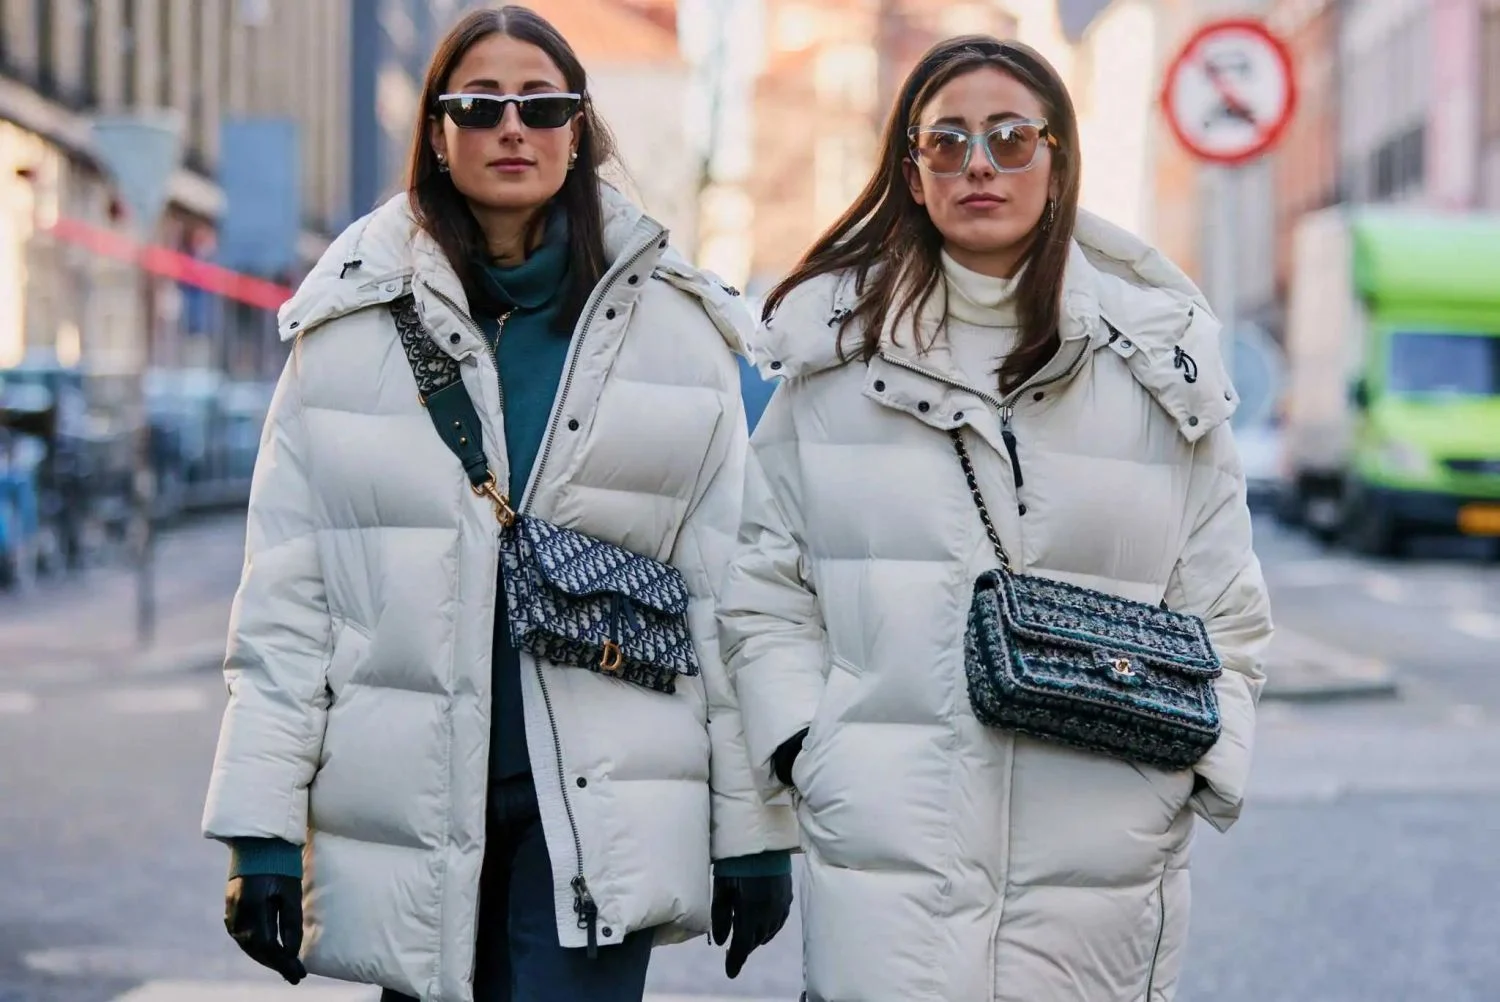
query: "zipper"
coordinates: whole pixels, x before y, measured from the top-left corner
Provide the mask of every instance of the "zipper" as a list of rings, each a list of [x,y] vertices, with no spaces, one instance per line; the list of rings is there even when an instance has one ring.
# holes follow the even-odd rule
[[[598,910],[584,876],[582,841],[564,775],[565,767],[555,712],[547,683],[540,662],[536,660],[535,671],[542,693],[551,733],[559,786],[566,815],[574,845],[576,870],[570,885],[574,895],[574,909],[579,928],[587,931],[588,958],[596,960],[598,953],[597,932]],[[450,307],[486,345],[495,368],[502,408],[504,401],[503,383],[500,379],[496,348],[483,335],[478,325],[467,312],[438,290],[431,290]],[[507,312],[500,319],[500,326],[495,340],[496,344],[511,313]],[[576,349],[568,373],[569,380],[576,362]],[[504,601],[504,595],[497,595],[497,604]],[[550,446],[553,428],[549,428],[548,441]]]
[[[559,788],[574,844],[576,873],[570,884],[574,895],[574,907],[578,927],[587,931],[587,954],[590,959],[598,958],[597,932],[598,908],[586,882],[582,841],[565,779],[563,753],[550,692],[540,660],[536,658],[534,668],[543,696],[553,743]],[[633,266],[659,238],[658,234],[645,242],[593,299],[592,304],[580,327],[576,343],[573,347],[542,450],[534,466],[520,506],[516,510],[520,514],[529,506],[551,450],[558,420],[564,412],[564,407],[585,339],[603,300],[620,276]]]
[[[1158,916],[1159,920],[1158,931],[1150,965],[1143,1002],[1150,1002],[1154,988],[1158,965],[1160,952],[1164,938],[1166,918],[1165,901],[1165,869],[1158,888]]]
[[[614,274],[593,299],[590,309],[581,323],[577,340],[571,351],[561,387],[553,420],[549,424],[546,437],[521,503],[516,511],[523,512],[529,505],[547,461],[555,438],[558,417],[562,414],[581,351],[591,325],[605,297],[621,275],[628,271],[660,238],[659,230],[635,252],[625,263],[623,267],[615,269]]]
[[[597,932],[598,908],[586,882],[582,840],[567,787],[564,759],[555,712],[546,678],[539,659],[534,659],[536,675],[542,694],[551,734],[560,793],[574,845],[575,859],[575,875],[570,883],[574,897],[574,909],[579,929],[586,930],[589,959],[597,958],[598,950]],[[628,271],[661,238],[658,230],[622,266],[614,269],[613,275],[596,295],[578,330],[541,452],[534,466],[520,505],[515,507],[516,514],[522,514],[529,506],[552,448],[558,419],[562,414],[584,341],[603,300],[620,276]],[[432,290],[462,317],[478,334],[478,329],[468,314],[437,290]]]
[[[493,343],[487,338],[481,338],[485,343],[495,369],[500,403],[503,415],[505,400],[505,394],[503,381],[501,377],[498,362],[498,343],[507,322],[515,310],[508,310],[499,316],[497,320],[497,330]]]

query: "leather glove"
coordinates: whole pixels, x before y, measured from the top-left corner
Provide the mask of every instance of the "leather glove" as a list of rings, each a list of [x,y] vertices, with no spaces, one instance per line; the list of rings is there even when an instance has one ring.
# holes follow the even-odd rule
[[[713,943],[721,946],[733,936],[725,959],[725,973],[731,980],[737,977],[749,956],[755,949],[768,943],[779,933],[788,918],[793,898],[792,876],[715,877],[711,916]]]
[[[777,748],[772,757],[773,772],[778,780],[788,787],[795,787],[791,777],[793,767],[796,759],[801,752],[804,742],[809,730],[805,728]]]
[[[290,984],[295,985],[308,975],[299,957],[302,940],[302,887],[300,878],[269,874],[234,877],[228,881],[226,892],[225,926],[229,934],[250,958],[281,975]]]

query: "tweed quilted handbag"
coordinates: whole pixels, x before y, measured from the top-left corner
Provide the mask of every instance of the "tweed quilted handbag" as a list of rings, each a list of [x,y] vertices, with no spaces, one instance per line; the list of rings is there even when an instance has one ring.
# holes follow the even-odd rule
[[[1171,771],[1191,767],[1219,738],[1221,723],[1213,681],[1222,668],[1200,618],[1086,588],[1013,571],[982,496],[970,457],[957,429],[950,432],[974,501],[1000,566],[981,574],[975,582],[965,638],[965,664],[970,701],[976,718],[984,724]]]
[[[687,621],[689,591],[679,570],[619,546],[514,510],[489,469],[482,447],[482,424],[462,382],[458,362],[437,348],[422,325],[411,296],[404,296],[390,304],[401,342],[418,385],[419,396],[438,433],[462,463],[473,493],[489,499],[501,526],[500,549],[507,615],[515,645],[548,662],[591,670],[663,693],[674,693],[677,675],[696,676],[700,670]]]

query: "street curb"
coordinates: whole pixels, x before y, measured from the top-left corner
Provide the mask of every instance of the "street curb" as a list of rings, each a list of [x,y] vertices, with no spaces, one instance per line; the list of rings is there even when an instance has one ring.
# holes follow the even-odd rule
[[[1259,695],[1264,699],[1308,703],[1356,699],[1390,699],[1400,691],[1390,665],[1376,657],[1367,657],[1289,628],[1277,627],[1265,658],[1266,684]]]
[[[133,661],[128,671],[130,675],[143,676],[194,674],[222,670],[225,654],[223,642],[216,642],[210,645],[203,645],[160,652],[145,652]]]
[[[92,684],[103,680],[146,679],[210,673],[223,670],[224,648],[222,642],[197,646],[117,655],[101,655],[95,657],[30,665],[14,673],[0,673],[0,687],[71,686]]]
[[[1362,680],[1345,679],[1306,684],[1266,685],[1261,694],[1261,700],[1266,701],[1309,703],[1332,702],[1346,700],[1392,698],[1400,695],[1400,685],[1390,677],[1383,679]]]
[[[1266,683],[1261,693],[1262,700],[1311,703],[1361,699],[1387,699],[1399,695],[1399,686],[1391,666],[1378,659],[1359,656],[1295,631],[1278,628],[1265,659]]]

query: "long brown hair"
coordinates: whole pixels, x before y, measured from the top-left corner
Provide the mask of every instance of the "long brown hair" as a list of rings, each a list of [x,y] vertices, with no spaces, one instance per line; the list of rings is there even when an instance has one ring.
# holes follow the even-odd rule
[[[587,87],[587,74],[572,47],[548,21],[523,6],[509,5],[497,8],[475,10],[459,21],[438,46],[428,67],[408,158],[407,189],[412,210],[420,226],[439,244],[461,281],[472,307],[489,299],[478,280],[477,263],[488,258],[487,243],[479,223],[448,174],[440,171],[429,133],[430,122],[441,113],[437,102],[456,66],[473,45],[498,33],[540,47],[562,71],[568,90],[584,95],[581,110],[583,116],[576,161],[554,201],[567,216],[569,237],[568,287],[563,298],[561,318],[575,318],[609,266],[603,241],[603,213],[597,172],[614,157],[614,143],[595,111]],[[545,214],[539,214],[533,225],[541,225]]]
[[[1057,351],[1062,284],[1077,212],[1081,172],[1076,114],[1066,87],[1053,67],[1029,45],[975,34],[946,40],[930,49],[906,78],[884,128],[880,164],[854,203],[812,246],[794,270],[768,294],[763,315],[769,320],[780,303],[796,286],[823,274],[853,270],[860,299],[838,328],[840,356],[844,355],[844,334],[852,323],[864,330],[860,357],[867,362],[878,353],[881,332],[888,321],[917,315],[940,284],[942,238],[925,209],[913,199],[903,172],[909,153],[907,130],[938,91],[954,78],[987,66],[998,69],[1025,85],[1042,103],[1050,134],[1058,140],[1051,157],[1057,196],[1052,221],[1040,220],[1023,260],[1027,267],[1017,288],[1017,307],[1022,329],[1019,345],[1005,360],[999,373],[1001,390],[1012,389],[1037,372]]]

